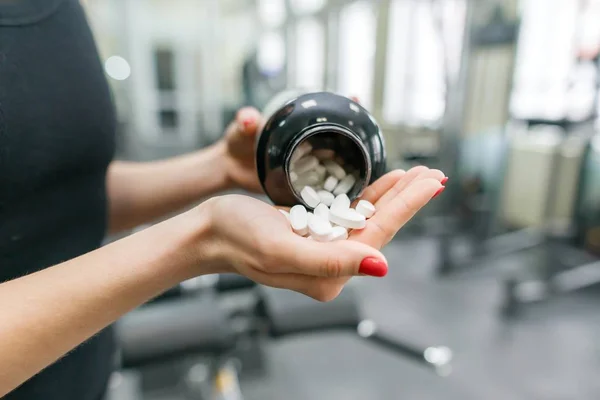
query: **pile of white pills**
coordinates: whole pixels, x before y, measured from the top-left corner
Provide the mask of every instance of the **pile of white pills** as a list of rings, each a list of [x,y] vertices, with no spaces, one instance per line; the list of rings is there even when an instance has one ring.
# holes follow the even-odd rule
[[[299,204],[292,207],[289,213],[284,210],[280,210],[282,214],[286,216],[290,222],[293,231],[300,236],[308,236],[308,238],[321,242],[329,242],[348,239],[348,232],[353,229],[363,229],[367,223],[367,219],[372,217],[375,212],[375,206],[365,200],[360,200],[354,209],[350,207],[350,200],[346,194],[342,193],[337,195],[329,207],[323,202],[319,202],[313,212],[309,212],[303,205]]]
[[[354,209],[350,208],[351,202],[346,194],[339,194],[333,201],[330,208],[323,202],[318,203],[313,212],[309,212],[303,205],[297,205],[291,208],[289,213],[283,210],[280,210],[288,219],[293,230],[297,235],[306,236],[310,239],[322,242],[327,242],[339,240],[344,240],[348,238],[349,230],[356,229],[363,229],[366,225],[366,220],[374,215],[375,211],[375,207],[369,202],[365,200],[360,200]]]

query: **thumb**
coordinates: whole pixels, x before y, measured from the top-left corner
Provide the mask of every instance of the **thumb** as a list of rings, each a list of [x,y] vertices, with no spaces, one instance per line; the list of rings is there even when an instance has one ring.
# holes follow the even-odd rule
[[[250,135],[254,135],[256,133],[261,117],[260,112],[256,109],[252,107],[244,107],[237,112],[236,118],[236,122],[238,126],[239,131],[244,134]]]
[[[292,234],[294,237],[289,237],[290,243],[282,246],[278,246],[280,253],[278,257],[279,268],[283,268],[287,273],[297,273],[306,275],[335,278],[362,275],[381,277],[386,276],[388,269],[387,261],[382,253],[372,247],[360,242],[352,241],[318,242]],[[285,249],[291,250],[293,254],[285,253]]]

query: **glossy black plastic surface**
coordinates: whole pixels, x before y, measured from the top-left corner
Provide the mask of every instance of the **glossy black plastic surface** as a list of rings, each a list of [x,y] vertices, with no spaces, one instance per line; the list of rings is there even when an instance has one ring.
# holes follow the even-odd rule
[[[349,195],[351,199],[361,193],[364,188],[386,172],[386,158],[383,138],[380,128],[370,113],[357,103],[345,97],[326,92],[304,94],[287,102],[268,119],[257,138],[256,160],[259,179],[266,193],[275,204],[285,206],[292,206],[303,202],[291,186],[288,175],[288,163],[291,152],[301,141],[312,135],[320,135],[325,139],[320,143],[334,143],[346,163],[351,164],[360,176],[357,187]]]

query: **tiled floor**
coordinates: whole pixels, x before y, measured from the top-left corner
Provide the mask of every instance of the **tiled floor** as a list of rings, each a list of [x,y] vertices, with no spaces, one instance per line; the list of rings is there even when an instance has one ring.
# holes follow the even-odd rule
[[[434,261],[433,242],[414,239],[395,243],[387,248],[386,254],[394,267],[387,279],[379,281],[367,279],[361,286],[365,312],[389,332],[417,344],[446,344],[456,352],[453,372],[449,377],[440,378],[408,361],[394,356],[350,336],[311,337],[270,345],[269,352],[272,367],[269,379],[263,382],[253,382],[247,390],[250,399],[456,399],[519,399],[578,399],[600,399],[600,292],[590,290],[554,299],[526,310],[517,320],[508,323],[497,316],[497,308],[501,301],[501,291],[497,282],[491,277],[434,279],[429,272]],[[498,262],[518,262],[507,258]]]

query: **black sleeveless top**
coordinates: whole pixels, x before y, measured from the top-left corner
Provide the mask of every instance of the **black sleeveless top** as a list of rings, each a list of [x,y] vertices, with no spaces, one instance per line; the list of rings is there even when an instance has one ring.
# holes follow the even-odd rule
[[[107,222],[107,203],[105,185],[106,170],[114,152],[115,113],[101,63],[83,11],[77,0],[0,0],[0,282],[13,279],[76,257],[99,247],[105,234]],[[88,341],[5,397],[9,400],[99,400],[102,396],[113,364],[114,344],[112,332],[109,328]]]

